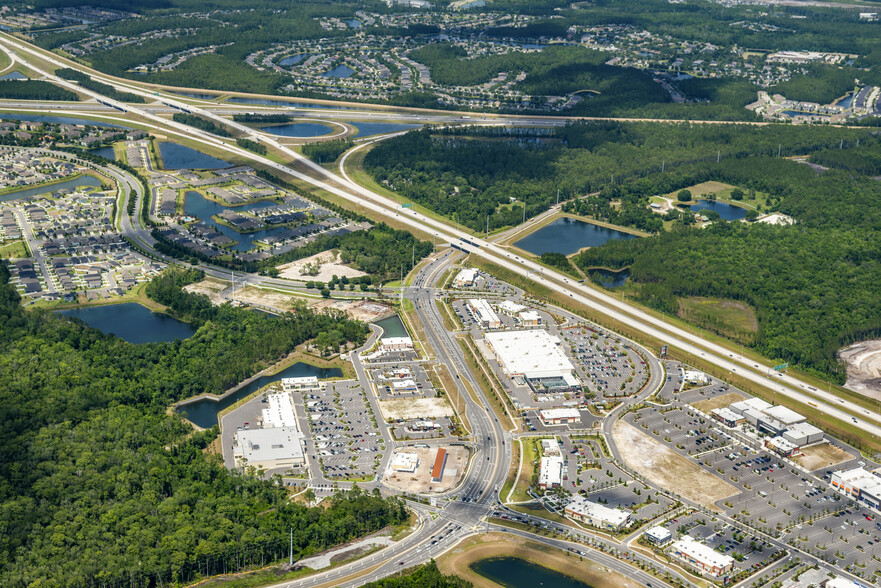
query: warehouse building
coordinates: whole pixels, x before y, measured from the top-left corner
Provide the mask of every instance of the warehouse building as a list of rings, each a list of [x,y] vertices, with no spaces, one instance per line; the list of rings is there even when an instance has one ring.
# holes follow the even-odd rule
[[[459,288],[468,287],[472,287],[479,275],[478,270],[473,268],[466,268],[459,271],[453,281],[453,286]]]
[[[485,342],[506,375],[512,378],[524,378],[534,392],[553,392],[558,393],[581,390],[581,383],[574,374],[575,368],[563,350],[561,340],[543,330],[524,330],[486,333]]]
[[[565,508],[565,515],[574,520],[596,527],[617,532],[624,528],[630,519],[632,513],[619,509],[610,508],[598,503],[592,502],[581,496],[576,496]]]
[[[270,470],[305,465],[304,443],[303,436],[297,427],[274,427],[270,428],[237,431],[234,449],[234,456],[239,464],[257,467],[261,467],[265,470]]]
[[[540,463],[540,467],[538,487],[544,490],[551,488],[558,487],[562,484],[562,476],[564,461],[562,456],[546,456],[541,458]]]
[[[858,466],[858,468],[833,472],[831,479],[832,486],[846,494],[873,508],[881,508],[881,477]]]
[[[281,381],[283,390],[288,393],[296,391],[301,392],[306,392],[320,389],[320,385],[317,377],[311,376],[305,377],[283,378]]]
[[[539,417],[542,423],[546,426],[572,424],[581,424],[581,414],[577,409],[571,408],[557,408],[555,409],[545,409],[539,411]]]
[[[795,445],[802,447],[820,442],[824,439],[824,434],[822,430],[806,422],[796,424],[788,429],[783,433],[783,437]]]
[[[715,577],[721,577],[732,571],[734,561],[732,557],[722,554],[686,535],[672,545],[671,553],[681,560]]]
[[[478,325],[484,328],[496,329],[501,327],[501,321],[487,300],[483,299],[468,299],[467,308]]]

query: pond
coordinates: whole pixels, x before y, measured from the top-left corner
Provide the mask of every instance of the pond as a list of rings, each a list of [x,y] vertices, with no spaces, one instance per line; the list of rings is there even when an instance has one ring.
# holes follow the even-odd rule
[[[709,210],[718,212],[721,218],[726,221],[743,219],[746,215],[746,209],[723,202],[712,200],[696,200],[698,204],[688,206],[690,210],[697,213],[703,210]]]
[[[801,116],[811,118],[829,118],[825,115],[821,115],[817,114],[798,111],[790,110],[782,111],[782,114],[791,117]]]
[[[507,588],[534,588],[540,586],[544,586],[556,588],[593,588],[588,584],[581,582],[554,570],[537,565],[519,558],[511,557],[495,557],[477,561],[470,565],[472,570],[482,576]]]
[[[350,27],[350,28],[355,29],[362,28],[363,24],[360,20],[354,19],[346,19],[342,21]]]
[[[77,318],[92,327],[100,330],[106,334],[113,334],[126,341],[136,344],[158,342],[167,342],[191,337],[196,331],[195,327],[165,314],[155,312],[137,303],[114,304],[116,305],[94,306],[56,311],[57,314],[70,318]]]
[[[358,129],[357,136],[360,137],[391,133],[418,128],[422,128],[422,124],[387,123],[365,122],[357,122],[352,124]]]
[[[408,337],[410,336],[407,330],[403,324],[399,316],[396,314],[376,322],[374,324],[382,328],[384,332],[383,332],[382,338],[395,337]]]
[[[585,247],[594,247],[602,245],[611,240],[620,239],[631,239],[637,237],[632,234],[566,217],[556,220],[515,243],[515,246],[535,255],[554,252],[570,255]]]
[[[226,396],[219,400],[208,398],[178,404],[175,409],[179,414],[185,414],[186,418],[198,426],[204,428],[209,428],[217,424],[217,414],[241,399],[246,397],[263,387],[282,378],[313,376],[323,379],[342,377],[342,371],[338,368],[321,368],[308,364],[298,362],[274,375],[263,376],[231,392]]]
[[[173,94],[181,96],[186,97],[202,100],[213,100],[219,97],[218,95],[208,94],[204,93],[186,92],[172,92]]]
[[[355,110],[354,108],[334,105],[328,105],[277,100],[245,97],[229,97],[226,102],[251,105],[276,106],[295,108],[319,109],[342,110]]]
[[[629,269],[625,269],[614,271],[603,269],[594,269],[586,271],[590,277],[591,280],[607,288],[613,288],[621,286],[626,282],[630,275]]]
[[[275,205],[274,203],[266,201],[255,202],[233,207],[229,207],[208,199],[193,190],[185,193],[184,211],[187,216],[196,217],[209,226],[215,226],[218,232],[239,242],[231,248],[242,253],[251,249],[255,241],[286,229],[282,227],[266,229],[249,233],[240,233],[231,228],[216,222],[211,217],[225,210],[248,211]]]
[[[304,123],[293,123],[260,127],[260,129],[268,133],[279,136],[301,138],[316,137],[326,135],[331,133],[335,130],[327,125],[315,123]]]
[[[110,127],[132,129],[133,128],[118,124],[79,118],[59,116],[36,115],[20,114],[0,113],[0,119],[5,120],[11,120],[35,122],[42,122],[60,124],[83,125],[88,125],[98,127]]]
[[[298,64],[308,59],[312,55],[304,53],[286,57],[282,59],[278,62],[278,65],[283,66],[290,66]]]
[[[174,170],[183,169],[204,169],[209,170],[226,168],[232,165],[227,162],[188,147],[174,143],[166,142],[160,142],[159,146],[164,169]]]
[[[321,74],[322,77],[343,78],[347,78],[351,76],[355,73],[355,70],[344,64],[342,64],[334,68]]]
[[[28,80],[29,78],[23,74],[17,71],[13,71],[0,77],[0,80]]]
[[[99,148],[93,149],[88,150],[88,153],[100,156],[112,161],[116,161],[116,157],[114,149],[111,145]]]
[[[82,175],[76,178],[62,182],[20,190],[2,195],[0,195],[0,202],[4,202],[52,192],[65,189],[73,191],[78,187],[85,186],[102,187],[101,181],[90,175]]]
[[[853,102],[855,96],[854,92],[850,92],[843,98],[834,104],[842,108],[846,109],[850,108]]]

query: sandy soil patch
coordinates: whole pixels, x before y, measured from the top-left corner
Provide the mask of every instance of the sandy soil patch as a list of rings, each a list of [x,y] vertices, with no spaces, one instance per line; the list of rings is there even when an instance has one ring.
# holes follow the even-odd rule
[[[184,291],[196,294],[204,294],[211,300],[212,304],[219,305],[227,300],[220,294],[230,286],[230,282],[210,278],[191,284],[186,285],[183,289]]]
[[[435,492],[444,492],[453,488],[459,483],[467,467],[468,453],[467,449],[463,447],[441,446],[448,451],[447,462],[444,475],[440,483],[431,482],[431,473],[437,453],[437,448],[423,448],[407,447],[398,449],[395,453],[415,453],[419,460],[418,465],[415,472],[394,472],[389,468],[383,479],[383,484],[408,492],[422,493]]]
[[[280,271],[280,277],[293,280],[330,282],[333,275],[350,278],[363,276],[368,274],[339,262],[339,251],[333,250],[316,254],[278,267]],[[312,268],[311,273],[308,268]]]
[[[522,538],[503,533],[489,533],[484,535],[464,541],[454,549],[439,558],[437,562],[439,569],[445,574],[454,574],[471,582],[478,588],[498,588],[498,585],[473,571],[470,567],[475,561],[495,557],[516,557],[563,573],[596,588],[640,588],[641,584],[623,576],[585,558]]]
[[[408,398],[404,399],[383,400],[379,401],[380,409],[385,420],[425,418],[439,418],[447,416],[453,416],[454,412],[448,403],[444,398]]]
[[[847,380],[844,387],[848,389],[881,401],[881,340],[870,340],[856,343],[841,349],[838,354],[839,360],[846,362]]]
[[[846,462],[854,457],[850,454],[827,443],[823,443],[801,449],[801,455],[794,456],[792,459],[805,468],[811,471],[828,468],[840,463]]]
[[[329,299],[323,299],[310,305],[311,308],[319,311],[328,308],[339,310],[345,313],[354,319],[366,322],[373,322],[393,313],[392,306],[383,303],[364,301],[353,301]]]
[[[255,305],[268,307],[282,312],[290,310],[292,307],[293,298],[290,294],[260,289],[249,286],[244,288],[236,290],[235,297],[236,301]]]
[[[745,396],[742,395],[735,392],[731,392],[723,395],[699,401],[691,404],[693,407],[705,413],[709,413],[710,411],[718,408],[727,407],[731,404],[745,399]]]
[[[626,422],[620,421],[615,424],[613,431],[613,438],[626,464],[655,483],[694,502],[718,512],[722,511],[713,503],[739,493],[737,489],[719,477],[707,472],[691,461],[671,450]]]

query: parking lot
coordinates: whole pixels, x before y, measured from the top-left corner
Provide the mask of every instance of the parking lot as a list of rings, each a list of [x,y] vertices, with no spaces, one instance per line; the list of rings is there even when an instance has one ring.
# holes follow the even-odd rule
[[[630,395],[640,390],[648,378],[648,371],[642,358],[624,342],[617,337],[590,325],[580,325],[562,329],[561,335],[565,341],[569,343],[571,356],[575,361],[579,375],[589,390],[600,397],[614,397]]]
[[[385,400],[411,397],[434,398],[437,394],[422,364],[413,362],[386,365],[369,370],[369,375],[373,382],[379,398]]]
[[[329,382],[322,391],[306,394],[305,403],[310,416],[310,422],[313,438],[324,475],[329,480],[359,480],[373,478],[385,447],[378,427],[378,423],[368,402],[363,386],[356,381]]]

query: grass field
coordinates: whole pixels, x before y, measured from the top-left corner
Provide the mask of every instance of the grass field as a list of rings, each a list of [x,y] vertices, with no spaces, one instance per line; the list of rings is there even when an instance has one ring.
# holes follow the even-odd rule
[[[707,413],[715,409],[729,406],[730,404],[744,399],[744,396],[735,392],[731,392],[724,395],[718,396],[697,402],[692,404],[695,408],[705,413]]]
[[[741,188],[744,193],[743,199],[739,201],[733,200],[731,196],[732,191],[738,187],[726,183],[714,181],[708,181],[687,188],[692,194],[694,198],[698,198],[709,195],[714,195],[717,200],[724,201],[737,206],[741,206],[744,208],[753,208],[758,209],[767,205],[767,194],[755,190],[751,195],[749,190]],[[676,203],[678,190],[665,195],[665,197],[670,199]]]
[[[751,344],[758,331],[758,323],[754,309],[744,302],[702,297],[679,298],[679,309],[677,316],[699,326],[717,333],[743,344]]]
[[[24,241],[19,240],[0,245],[0,259],[19,258],[28,257],[29,253]]]
[[[510,498],[511,502],[520,502],[527,501],[532,499],[528,493],[537,465],[539,458],[536,441],[530,438],[520,439],[518,444],[522,449],[523,454],[522,463],[522,467],[519,473],[519,477]]]

